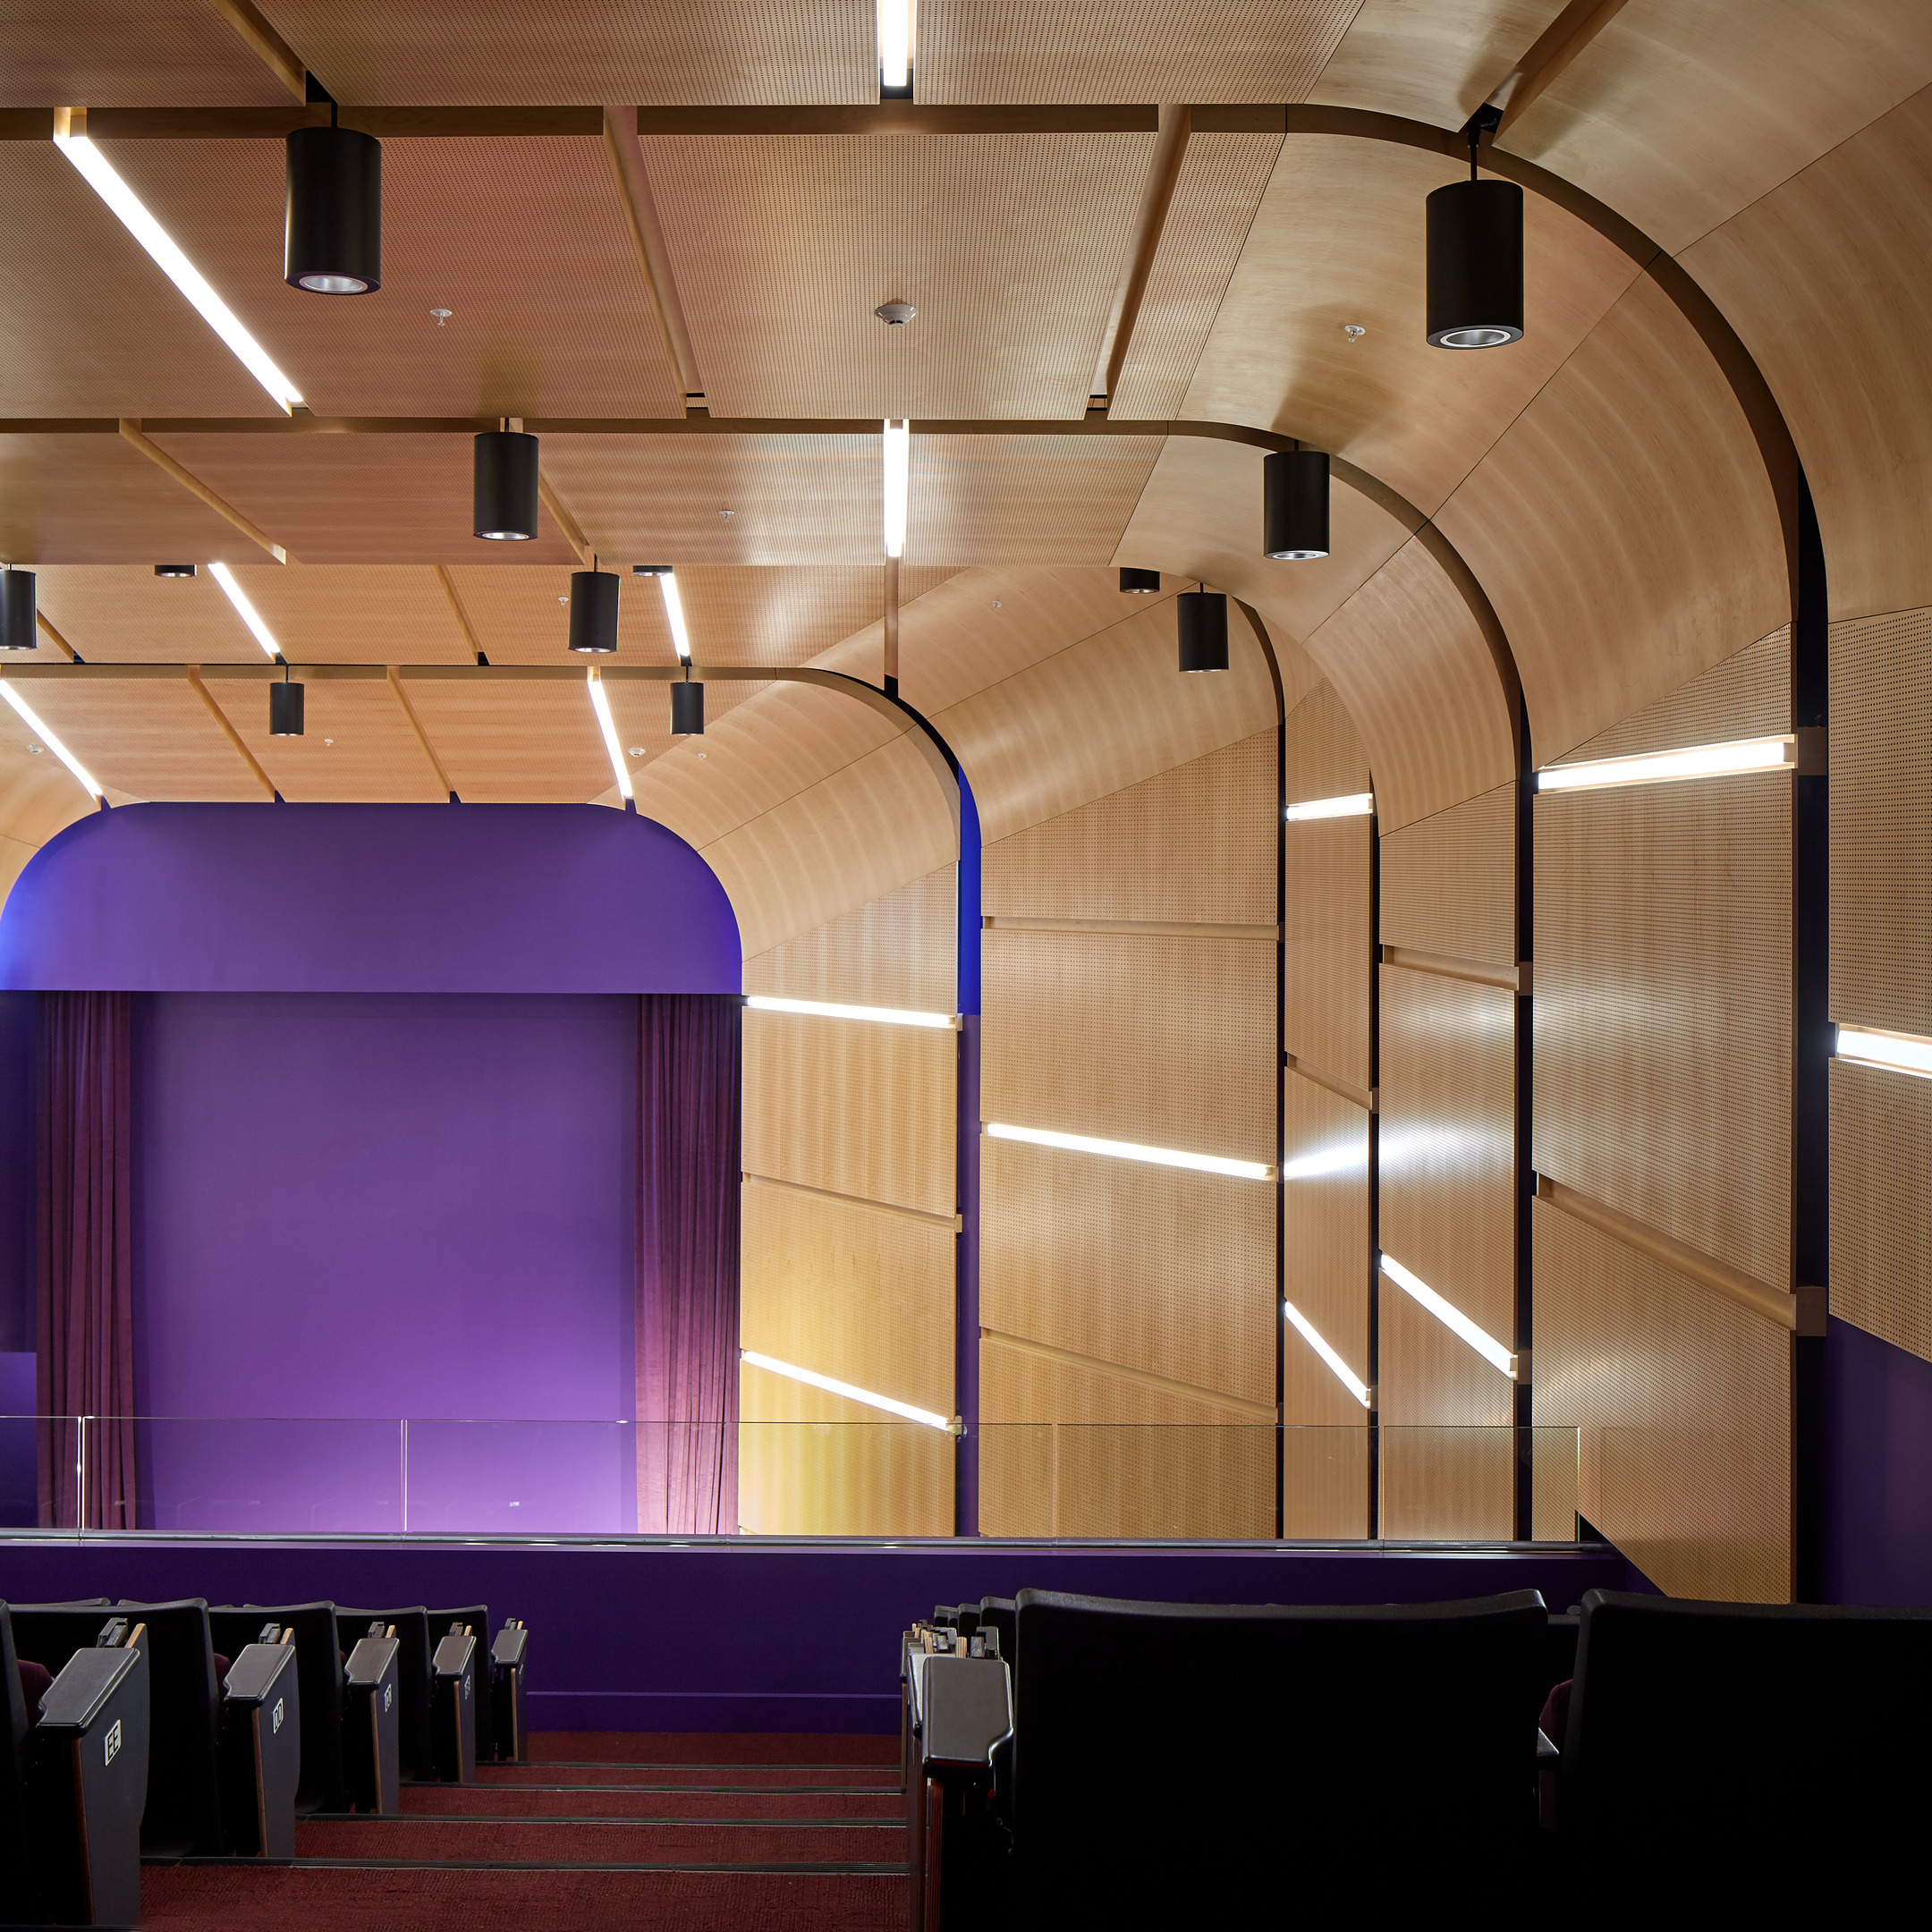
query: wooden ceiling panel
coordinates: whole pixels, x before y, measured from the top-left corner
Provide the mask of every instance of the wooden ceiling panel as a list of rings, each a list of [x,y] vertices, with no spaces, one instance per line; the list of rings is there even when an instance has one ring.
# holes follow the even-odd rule
[[[1793,433],[1818,513],[1835,619],[1932,606],[1932,550],[1925,538],[1925,506],[1932,498],[1932,360],[1926,352],[1926,323],[1932,300],[1932,92],[1922,92],[1725,224],[1685,254],[1684,264],[1726,312],[1762,369]]]
[[[38,606],[66,642],[89,662],[169,663],[263,663],[264,653],[203,563],[195,579],[159,580],[149,564],[52,566],[38,571]],[[284,575],[284,567],[269,564],[250,574],[252,579]],[[55,655],[44,640],[39,656]],[[257,595],[251,580],[248,595]]]
[[[0,70],[0,107],[41,107],[61,104],[100,106],[286,106],[290,95],[208,0],[144,0],[138,6],[121,0],[7,0],[0,7],[0,43],[7,51]]]
[[[1101,565],[1112,557],[1164,445],[1159,437],[1015,437],[914,436],[911,442],[906,555],[920,564]]]
[[[1775,499],[1742,412],[1687,322],[1655,283],[1641,278],[1435,519],[1487,590],[1520,669],[1538,763],[1546,763],[1773,630],[1790,616],[1787,564]]]
[[[343,677],[307,673],[298,665],[291,674],[304,686],[304,733],[301,738],[271,737],[267,732],[268,682],[261,680],[207,675],[205,686],[285,800],[293,802],[445,802],[445,795],[386,676]]]
[[[1360,0],[1193,0],[1184,6],[1151,0],[919,0],[915,65],[919,98],[936,102],[1289,102],[1301,100],[1340,39]]]
[[[835,567],[697,567],[677,572],[694,658],[699,663],[806,665],[852,635],[881,622],[885,592],[882,564]],[[902,610],[956,573],[953,566],[902,564],[900,591]]]
[[[507,543],[477,539],[473,534],[472,451],[469,436],[447,434],[159,434],[153,439],[183,466],[304,564],[455,564],[498,565],[569,563],[574,553],[547,516],[533,541]],[[263,555],[250,545],[248,558]]]
[[[1932,80],[1932,14],[1920,0],[1630,0],[1504,138],[1504,146],[1575,182],[1628,217],[1671,252],[1677,252]]]
[[[649,138],[641,144],[710,408],[717,416],[1078,417],[1084,412],[1114,289],[1130,250],[1142,181],[1156,140],[1152,133],[844,138]],[[919,314],[902,328],[887,328],[872,311],[891,299],[912,302]]]
[[[102,150],[276,360],[318,416],[682,416],[682,389],[666,359],[601,139],[524,137],[391,139],[383,150],[383,287],[369,297],[329,298],[292,289],[282,280],[285,192],[283,143],[274,140],[103,140]],[[205,403],[156,414],[226,414]],[[453,311],[439,326],[431,310]]]
[[[1526,197],[1526,334],[1522,342],[1492,352],[1462,354],[1428,347],[1425,329],[1424,202],[1428,192],[1462,173],[1446,157],[1354,138],[1299,137],[1285,142],[1183,403],[1186,417],[1241,422],[1293,435],[1346,457],[1432,513],[1634,279],[1638,267],[1619,250],[1538,196]],[[1368,331],[1351,340],[1348,325]]]
[[[586,660],[572,658],[568,649],[570,580],[578,565],[574,564],[516,569],[452,566],[449,575],[478,643],[491,664],[573,664],[582,668]],[[676,660],[660,595],[654,582],[630,575],[628,564],[618,564],[614,572],[620,576],[618,650],[602,662],[669,665]]]
[[[1310,103],[1340,106],[1411,117],[1443,128],[1461,128],[1561,12],[1565,0],[1365,0],[1307,97]]]
[[[33,709],[99,784],[135,800],[267,802],[263,790],[184,675],[97,679],[79,676],[35,681],[27,697]]]
[[[365,105],[527,105],[869,103],[877,99],[876,17],[872,0],[716,0],[680,7],[613,5],[609,0],[550,0],[538,15],[515,0],[270,0],[275,27],[340,100]]]
[[[281,567],[259,564],[235,569],[236,579],[291,662],[299,664],[468,664],[473,661],[466,639],[433,568],[426,566],[335,564]],[[251,636],[247,637],[252,653],[260,656]]]
[[[20,564],[112,564],[221,560],[237,563],[260,558],[265,553],[117,435],[0,434],[0,556]]]
[[[0,902],[38,848],[64,826],[97,809],[94,801],[10,706],[0,703]]]
[[[472,673],[459,678],[409,677],[403,682],[411,704],[461,798],[472,802],[580,802],[595,799],[613,786],[611,768],[585,682],[538,682],[488,679],[487,673]]]

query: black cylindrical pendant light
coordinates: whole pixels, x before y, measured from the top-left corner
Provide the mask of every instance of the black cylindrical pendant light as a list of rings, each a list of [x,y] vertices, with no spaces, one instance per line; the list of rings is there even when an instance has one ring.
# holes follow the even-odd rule
[[[688,679],[671,685],[671,731],[674,735],[686,736],[704,734],[704,688],[702,683],[691,682]]]
[[[1472,178],[1439,188],[1427,197],[1427,338],[1430,345],[1462,350],[1491,348],[1521,340],[1524,332],[1524,199],[1521,189],[1510,182],[1475,179],[1472,146]]]
[[[1329,455],[1324,452],[1299,448],[1268,454],[1264,462],[1264,555],[1275,560],[1311,560],[1329,555]]]
[[[1119,590],[1125,594],[1157,594],[1160,588],[1160,572],[1157,570],[1123,566],[1119,572]]]
[[[381,145],[370,135],[334,126],[299,128],[286,138],[285,281],[292,287],[328,294],[357,294],[376,291],[381,284]]]
[[[473,530],[477,538],[496,540],[530,540],[538,535],[538,437],[505,428],[477,434],[474,442]]]
[[[10,569],[0,572],[0,650],[30,650],[37,648],[36,597],[36,574],[31,572]]]
[[[1182,673],[1225,671],[1229,665],[1226,596],[1200,589],[1180,593],[1175,601],[1178,619],[1179,664]]]
[[[619,594],[620,579],[616,574],[597,571],[593,558],[593,569],[572,573],[570,583],[569,650],[580,653],[610,654],[618,649]]]
[[[284,681],[269,686],[269,734],[279,738],[304,735],[304,684],[289,682],[284,669]]]

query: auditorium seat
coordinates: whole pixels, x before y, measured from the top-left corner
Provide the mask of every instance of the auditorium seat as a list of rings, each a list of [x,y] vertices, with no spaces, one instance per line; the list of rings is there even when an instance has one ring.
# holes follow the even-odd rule
[[[447,1628],[447,1616],[432,1637],[430,1614],[424,1606],[388,1610],[336,1608],[338,1629],[346,1649],[376,1625],[393,1630],[400,1646],[396,1661],[400,1769],[403,1782],[438,1780],[431,1719],[434,1687],[433,1656],[436,1640]]]
[[[333,1603],[322,1602],[292,1606],[211,1609],[209,1614],[212,1640],[231,1657],[258,1638],[269,1623],[293,1632],[301,1713],[301,1781],[294,1803],[298,1816],[348,1809],[343,1768],[343,1729],[346,1710],[343,1654],[347,1648]]]
[[[486,1764],[496,1760],[496,1751],[492,1718],[489,1613],[487,1606],[429,1610],[428,1615],[432,1648],[455,1626],[460,1626],[474,1638],[477,1646],[474,1725],[474,1750],[476,1763]]]

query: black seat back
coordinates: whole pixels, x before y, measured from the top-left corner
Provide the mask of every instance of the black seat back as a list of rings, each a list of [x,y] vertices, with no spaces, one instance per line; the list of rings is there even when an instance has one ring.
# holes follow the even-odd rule
[[[263,1626],[273,1622],[294,1632],[298,1690],[301,1715],[301,1773],[295,1808],[298,1815],[348,1809],[342,1730],[346,1704],[343,1657],[351,1644],[343,1643],[335,1605],[326,1602],[292,1606],[211,1609],[210,1626],[216,1650],[235,1658],[248,1644],[257,1641]]]
[[[420,1606],[390,1610],[337,1609],[338,1630],[346,1640],[344,1649],[352,1649],[354,1642],[368,1634],[372,1622],[394,1628],[400,1647],[397,1660],[399,1754],[403,1779],[434,1781],[437,1777],[431,1725],[434,1642],[428,1609]]]
[[[0,1603],[0,1680],[4,1680],[5,1733],[4,1748],[0,1748],[0,1921],[27,1920],[34,1914],[28,1879],[31,1855],[26,1807],[27,1741],[33,1717],[23,1695],[7,1606]]]
[[[1344,1608],[1175,1606],[1078,1597],[1027,1589],[1017,1597],[1013,1823],[1024,1889],[1043,1924],[1075,1912],[1092,1922],[1150,1923],[1164,1911],[1183,1908],[1192,1922],[1235,1922],[1258,1900],[1291,1890],[1296,1903],[1347,1902],[1377,1914],[1417,1898],[1469,1895],[1526,1856],[1534,1779],[1534,1681],[1546,1611],[1535,1591],[1457,1603]]]
[[[461,1624],[475,1638],[477,1678],[475,1693],[474,1744],[477,1763],[494,1762],[496,1751],[489,1690],[491,1682],[489,1612],[486,1605],[442,1610],[433,1609],[428,1613],[432,1656],[436,1644],[450,1632],[452,1624]]]
[[[1000,1656],[1010,1663],[1014,1655],[1017,1642],[1016,1606],[1014,1600],[988,1597],[981,1599],[979,1608],[981,1627],[997,1631]]]

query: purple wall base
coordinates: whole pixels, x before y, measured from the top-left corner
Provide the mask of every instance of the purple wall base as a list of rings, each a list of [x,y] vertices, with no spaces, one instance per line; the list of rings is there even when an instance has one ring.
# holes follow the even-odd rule
[[[1849,1323],[1833,1317],[1828,1322],[1823,1378],[1823,1597],[1827,1603],[1903,1606],[1932,1604],[1932,1489],[1924,1476],[1932,1461],[1932,1364]]]
[[[759,1539],[532,1546],[510,1543],[293,1543],[53,1537],[0,1538],[0,1599],[23,1603],[94,1596],[155,1601],[183,1597],[269,1606],[325,1597],[371,1608],[487,1603],[494,1627],[513,1615],[530,1624],[533,1724],[545,1730],[890,1732],[897,1728],[896,1641],[899,1631],[935,1606],[1036,1587],[1151,1600],[1237,1603],[1381,1603],[1454,1598],[1536,1588],[1559,1611],[1592,1588],[1626,1588],[1627,1564],[1608,1548],[1392,1549],[1256,1545],[1148,1546],[1088,1544],[775,1542]]]

